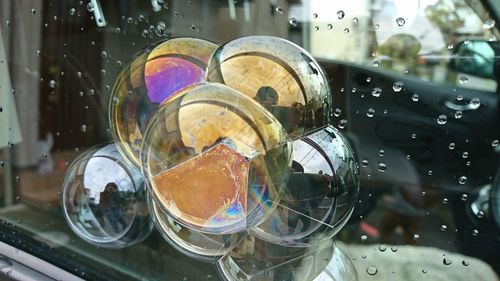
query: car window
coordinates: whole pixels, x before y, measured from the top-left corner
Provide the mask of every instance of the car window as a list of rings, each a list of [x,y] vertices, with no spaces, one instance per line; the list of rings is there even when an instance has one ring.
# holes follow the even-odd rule
[[[362,0],[340,1],[316,0],[163,0],[141,1],[101,0],[0,1],[0,280],[330,280],[498,280],[500,236],[499,104],[499,6],[496,0]]]

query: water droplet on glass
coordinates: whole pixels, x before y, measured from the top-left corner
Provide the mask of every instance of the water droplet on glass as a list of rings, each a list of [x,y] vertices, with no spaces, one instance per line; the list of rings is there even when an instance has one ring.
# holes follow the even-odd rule
[[[369,163],[369,161],[365,159],[364,158],[361,162],[361,164],[363,167],[367,167]]]
[[[352,20],[353,27],[354,26],[358,26],[359,22],[359,19],[356,17],[355,16]]]
[[[160,37],[165,35],[166,25],[164,22],[160,22],[160,24],[159,22],[155,29],[155,34]]]
[[[327,29],[330,30],[334,27],[333,26],[332,24],[327,24]]]
[[[396,91],[396,93],[401,91],[404,84],[402,83],[404,82],[396,81],[393,85],[393,89],[395,93]]]
[[[397,252],[398,248],[396,246],[392,246],[391,249],[392,252]]]
[[[464,260],[462,262],[463,267],[464,266],[469,266],[470,263],[468,261]]]
[[[496,23],[495,20],[490,19],[486,20],[483,24],[483,28],[486,29],[490,29],[494,27]]]
[[[468,195],[464,193],[463,195],[462,193],[461,200],[465,202],[466,200],[467,202],[468,196]]]
[[[416,139],[417,136],[414,132],[412,135],[411,133],[411,137],[412,139]]]
[[[452,150],[455,148],[455,143],[451,142],[448,147],[451,151]]]
[[[145,28],[142,32],[142,37],[147,38],[149,35],[149,31],[146,29]]]
[[[460,119],[463,115],[463,112],[461,111],[456,111],[454,116],[455,116],[456,119]]]
[[[292,17],[292,18],[289,19],[289,24],[295,27],[297,26],[297,20],[296,19]]]
[[[133,18],[132,17],[128,17],[127,19],[127,23],[131,24],[132,22],[133,24]]]
[[[442,226],[441,224],[441,231],[446,231],[447,230],[447,226],[443,224]]]
[[[107,58],[108,55],[106,51],[102,51],[101,53],[101,57],[103,58]]]
[[[379,149],[379,156],[382,157],[384,156],[385,152],[385,151],[381,149],[380,151]]]
[[[56,84],[57,83],[53,80],[50,80],[49,83],[49,87],[51,88],[55,88]]]
[[[382,162],[381,161],[378,165],[378,170],[381,172],[385,172],[387,167],[386,168],[386,164]]]
[[[374,59],[372,63],[374,67],[379,67],[380,65],[380,60],[376,59],[375,61]]]
[[[314,26],[314,31],[319,31],[319,26]]]
[[[339,122],[338,126],[340,129],[344,129],[346,126],[348,122],[346,119],[341,119]]]
[[[496,139],[492,141],[491,146],[494,147],[498,146],[499,142],[500,141]]]
[[[405,21],[404,19],[400,17],[401,18],[397,18],[396,21],[397,25],[400,27],[404,26],[405,25]]]
[[[368,266],[366,269],[367,274],[372,275],[372,276],[376,274],[377,274],[378,270],[373,266]]]
[[[361,235],[361,237],[360,237],[362,242],[365,242],[367,239],[368,238],[367,235]]]
[[[4,256],[0,256],[0,269],[3,269],[9,267],[13,265],[12,261],[8,258]]]
[[[447,204],[448,203],[448,199],[446,198],[444,198],[442,202],[444,203],[442,204]]]
[[[480,101],[479,98],[472,98],[470,103],[475,106],[479,106],[480,105]]]
[[[86,124],[82,124],[81,126],[81,130],[84,134],[87,130],[87,125]]]
[[[443,264],[446,265],[450,265],[452,262],[450,258],[444,258],[443,260]]]
[[[72,17],[74,15],[76,11],[75,8],[71,8],[69,11],[69,13]]]
[[[447,116],[443,114],[439,115],[437,119],[437,123],[440,125],[442,125],[446,124],[447,120]]]
[[[31,14],[34,15],[36,14],[36,10],[35,9],[31,9]]]
[[[458,79],[459,83],[461,84],[465,84],[469,81],[467,80],[469,79],[467,75],[463,75],[463,74],[459,76]]]
[[[417,94],[413,94],[412,97],[412,101],[417,102],[419,99],[419,95]]]
[[[94,4],[91,2],[89,2],[86,7],[89,12],[93,12],[94,10]]]
[[[381,93],[382,93],[382,89],[377,87],[373,89],[372,92],[372,96],[376,97],[380,97]]]
[[[343,19],[345,15],[345,12],[341,10],[340,9],[337,13],[338,20],[339,19]]]
[[[313,18],[318,18],[318,14],[317,13],[313,13]]]
[[[479,233],[480,232],[476,229],[475,228],[472,232],[473,237],[474,236],[477,236]]]
[[[485,214],[483,210],[479,210],[477,214],[475,215],[479,218],[483,218]]]
[[[334,115],[335,117],[339,117],[341,115],[342,111],[340,108],[336,108],[334,111]]]
[[[350,30],[348,29],[350,28],[345,28],[344,31],[345,34],[348,34]]]
[[[465,176],[460,176],[458,181],[460,185],[461,184],[462,185],[466,183],[467,181],[467,177]]]
[[[366,115],[368,116],[366,117],[372,118],[374,116],[375,112],[376,111],[372,108],[369,108],[367,111]]]
[[[276,12],[280,14],[284,14],[283,8],[279,6],[278,5],[275,9]]]
[[[463,152],[462,154],[462,158],[466,159],[467,157],[468,159],[468,152]]]
[[[380,249],[378,250],[382,252],[386,251],[386,246],[384,245],[379,245],[378,249]]]
[[[418,240],[420,238],[419,234],[414,234],[413,236],[414,240]]]

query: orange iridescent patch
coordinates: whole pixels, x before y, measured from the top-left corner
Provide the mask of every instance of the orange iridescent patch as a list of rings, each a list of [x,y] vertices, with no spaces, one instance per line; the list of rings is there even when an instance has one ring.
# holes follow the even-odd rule
[[[224,226],[245,219],[247,210],[247,196],[248,176],[250,165],[247,159],[224,144],[219,143],[200,154],[186,161],[181,163],[166,171],[157,175],[153,179],[155,187],[163,204],[175,215],[196,226]]]

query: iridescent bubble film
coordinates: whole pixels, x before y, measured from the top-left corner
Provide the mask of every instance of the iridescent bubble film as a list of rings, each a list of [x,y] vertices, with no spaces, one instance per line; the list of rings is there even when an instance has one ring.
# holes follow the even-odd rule
[[[109,110],[109,120],[113,136],[120,145],[120,150],[135,163],[139,164],[138,156],[142,139],[147,123],[160,104],[170,99],[175,93],[184,88],[204,81],[205,69],[209,58],[217,46],[211,42],[194,38],[173,38],[148,47],[135,56],[119,75],[114,86],[110,99]]]
[[[348,220],[353,209],[356,198],[359,191],[359,179],[357,163],[352,150],[347,140],[332,126],[328,126],[320,130],[311,133],[293,141],[292,170],[285,190],[281,199],[273,213],[264,223],[252,230],[258,236],[274,243],[295,246],[306,246],[319,237],[330,238],[335,235]]]
[[[272,211],[273,201],[279,200],[279,194],[288,176],[291,159],[291,143],[279,122],[258,103],[232,89],[220,84],[207,83],[190,87],[182,91],[172,100],[162,105],[152,118],[148,126],[143,142],[141,158],[143,169],[155,201],[170,216],[186,227],[208,233],[236,233],[258,224]]]
[[[127,246],[144,240],[152,230],[153,226],[148,214],[146,198],[146,188],[144,180],[138,168],[130,165],[128,161],[124,161],[115,144],[111,144],[103,147],[90,149],[78,157],[69,167],[64,180],[62,191],[62,202],[63,210],[66,220],[75,233],[83,239],[93,244],[105,247],[118,248]]]
[[[248,36],[231,41],[217,48],[208,65],[207,80],[213,82],[223,83],[247,95],[260,103],[280,121],[290,135],[294,139],[310,131],[327,125],[331,114],[331,96],[327,80],[321,67],[308,52],[291,42],[280,38],[268,36]]]

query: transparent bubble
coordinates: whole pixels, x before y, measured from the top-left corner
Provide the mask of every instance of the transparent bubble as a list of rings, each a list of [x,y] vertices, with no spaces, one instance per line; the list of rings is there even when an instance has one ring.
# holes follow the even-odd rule
[[[459,179],[459,184],[463,184],[462,185],[466,183],[467,181],[467,177],[465,176],[460,176]]]
[[[92,2],[88,2],[87,6],[86,6],[88,11],[91,12],[93,12],[95,8],[93,3]]]
[[[70,227],[79,237],[92,244],[104,247],[117,248],[125,247],[144,240],[154,228],[148,214],[146,198],[146,186],[139,169],[122,157],[114,143],[106,146],[89,149],[76,158],[67,170],[62,189],[62,205],[64,215]]]
[[[357,280],[357,272],[347,255],[339,248],[335,246],[333,240],[329,239],[324,239],[319,241],[309,248],[291,247],[273,244],[250,235],[249,237],[244,239],[229,253],[217,262],[217,266],[225,280],[276,280],[299,281],[309,280],[320,281]]]
[[[119,150],[135,163],[139,165],[139,158],[140,146],[148,120],[162,102],[169,100],[175,93],[184,88],[204,81],[206,63],[217,46],[210,42],[204,40],[192,38],[176,38],[165,40],[156,45],[151,46],[141,51],[126,65],[117,78],[109,100],[109,118],[112,135],[119,143]]]
[[[463,112],[461,111],[456,111],[454,115],[456,119],[458,119],[462,118],[463,114]]]
[[[251,230],[254,235],[264,240],[277,244],[294,246],[294,247],[311,245],[310,242],[333,237],[344,225],[351,215],[359,189],[358,166],[348,141],[331,125],[293,142],[292,168],[286,188],[277,207],[267,220],[256,228]]]
[[[327,24],[327,30],[331,30],[333,27],[333,25],[331,24]]]
[[[173,99],[163,104],[151,119],[145,133],[141,150],[141,159],[145,176],[154,199],[159,207],[178,222],[192,229],[208,233],[224,234],[240,232],[261,222],[272,212],[288,177],[291,154],[291,144],[282,126],[267,110],[254,100],[230,88],[218,83],[207,83],[186,88]]]
[[[378,164],[378,170],[381,172],[385,172],[387,168],[387,165],[385,163],[381,162]]]
[[[332,109],[331,103],[332,99],[327,79],[321,67],[307,51],[289,41],[280,38],[268,36],[247,36],[229,42],[217,49],[208,65],[207,76],[207,81],[222,83],[252,98],[261,104],[279,120],[292,139],[297,138],[306,133],[315,129],[328,125]]]
[[[444,258],[443,261],[444,266],[445,265],[449,265],[452,264],[452,260],[449,258]]]
[[[413,94],[412,97],[412,101],[417,102],[419,99],[419,95],[417,94]]]
[[[377,267],[376,269],[374,266],[368,266],[366,269],[367,274],[372,275],[374,275],[378,273]]]
[[[292,17],[292,18],[289,19],[289,24],[295,27],[298,25],[297,21],[296,19]]]
[[[349,28],[345,28],[344,30],[344,34],[348,34],[350,32]]]
[[[53,80],[50,80],[49,83],[49,87],[51,88],[55,88],[56,84],[57,83]]]
[[[455,143],[451,142],[448,147],[450,150],[453,150],[455,147],[456,146]]]
[[[76,12],[75,8],[70,8],[69,13],[69,14],[73,16]]]

